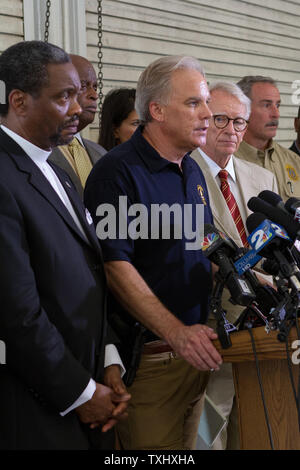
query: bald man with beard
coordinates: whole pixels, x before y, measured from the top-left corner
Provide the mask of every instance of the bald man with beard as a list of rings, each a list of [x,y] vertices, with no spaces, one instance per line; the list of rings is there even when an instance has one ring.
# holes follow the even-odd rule
[[[70,55],[72,62],[78,73],[81,83],[81,91],[78,97],[78,101],[82,110],[79,120],[78,132],[70,144],[57,147],[51,153],[49,160],[54,163],[67,172],[81,198],[83,197],[83,191],[87,177],[93,166],[106,152],[104,148],[91,140],[85,139],[81,136],[80,132],[93,122],[97,111],[97,102],[98,98],[97,85],[97,77],[92,63],[82,56],[76,55]]]

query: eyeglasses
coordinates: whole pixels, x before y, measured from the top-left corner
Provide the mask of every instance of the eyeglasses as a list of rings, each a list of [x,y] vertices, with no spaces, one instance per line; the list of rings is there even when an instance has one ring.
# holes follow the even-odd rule
[[[233,121],[233,126],[236,132],[240,132],[246,129],[247,125],[248,125],[248,121],[243,118],[238,118],[232,119],[225,115],[214,115],[213,117],[215,126],[220,129],[224,128],[228,125],[230,121]]]

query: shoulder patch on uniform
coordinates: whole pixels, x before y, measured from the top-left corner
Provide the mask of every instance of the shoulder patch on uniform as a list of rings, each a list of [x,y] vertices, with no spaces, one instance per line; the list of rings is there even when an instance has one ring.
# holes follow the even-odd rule
[[[285,167],[286,170],[288,174],[290,179],[294,181],[298,181],[299,179],[299,175],[298,175],[296,170],[290,165],[287,164]]]
[[[204,191],[202,186],[201,185],[197,185],[197,190],[199,194],[201,197],[202,201],[204,205],[207,205],[204,195]]]

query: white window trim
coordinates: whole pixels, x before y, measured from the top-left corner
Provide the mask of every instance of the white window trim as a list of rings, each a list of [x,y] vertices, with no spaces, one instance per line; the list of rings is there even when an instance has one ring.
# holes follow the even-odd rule
[[[85,0],[51,0],[50,24],[49,33],[49,42],[61,47],[69,53],[81,55],[85,57],[87,52],[86,23]],[[24,20],[24,40],[44,40],[44,33],[46,14],[46,4],[45,0],[23,0]]]

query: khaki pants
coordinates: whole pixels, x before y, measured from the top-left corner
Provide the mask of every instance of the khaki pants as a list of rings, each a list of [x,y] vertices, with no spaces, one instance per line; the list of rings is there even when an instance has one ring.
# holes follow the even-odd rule
[[[174,358],[171,353],[160,353],[162,354],[143,355],[134,383],[128,390],[132,396],[129,406],[129,415],[128,419],[118,424],[116,429],[120,443],[122,449],[128,450],[173,449],[180,450],[196,448],[197,432],[204,399],[204,392],[208,381],[209,373],[198,371],[181,358]]]

